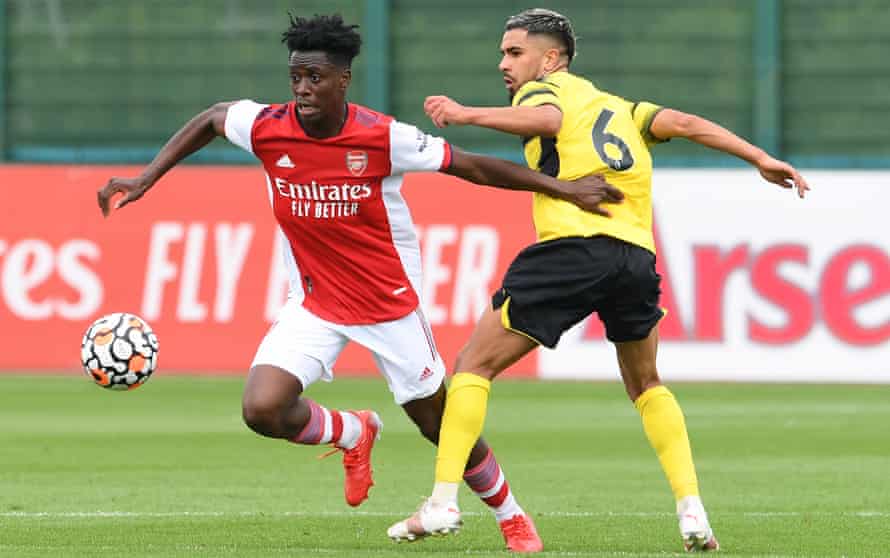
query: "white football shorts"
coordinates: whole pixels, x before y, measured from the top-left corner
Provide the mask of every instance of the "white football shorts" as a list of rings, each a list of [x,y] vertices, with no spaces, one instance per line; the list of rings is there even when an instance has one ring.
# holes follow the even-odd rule
[[[369,325],[342,325],[323,320],[305,309],[297,298],[292,298],[282,307],[277,318],[261,342],[251,366],[272,365],[291,373],[301,381],[304,389],[319,379],[329,382],[333,380],[333,367],[338,357],[349,341],[353,341],[367,348],[372,354],[378,369],[385,379],[398,405],[433,395],[445,379],[445,366],[436,348],[429,324],[420,308],[397,320]]]

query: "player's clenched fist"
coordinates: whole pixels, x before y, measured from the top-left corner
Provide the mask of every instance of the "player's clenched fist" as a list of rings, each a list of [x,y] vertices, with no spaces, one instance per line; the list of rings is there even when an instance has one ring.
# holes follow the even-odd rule
[[[459,125],[468,124],[465,120],[466,107],[454,101],[446,96],[431,96],[426,98],[424,105],[424,109],[426,113],[438,128],[443,128],[449,125]]]

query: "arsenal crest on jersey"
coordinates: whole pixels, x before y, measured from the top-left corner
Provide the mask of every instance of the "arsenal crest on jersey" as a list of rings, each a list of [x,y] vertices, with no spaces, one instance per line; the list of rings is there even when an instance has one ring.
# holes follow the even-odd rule
[[[346,166],[353,176],[359,176],[363,174],[367,167],[368,161],[368,154],[364,151],[350,151],[346,153]]]

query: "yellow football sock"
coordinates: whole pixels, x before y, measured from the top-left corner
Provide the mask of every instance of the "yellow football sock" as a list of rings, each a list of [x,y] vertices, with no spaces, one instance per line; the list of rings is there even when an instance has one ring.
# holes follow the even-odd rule
[[[685,423],[681,409],[672,393],[664,386],[658,386],[645,391],[634,403],[641,416],[645,432],[657,455],[670,484],[676,500],[689,496],[699,496],[696,473]]]
[[[486,379],[471,373],[456,373],[449,386],[442,422],[436,461],[435,482],[460,483],[471,451],[480,436],[483,428],[491,382]]]

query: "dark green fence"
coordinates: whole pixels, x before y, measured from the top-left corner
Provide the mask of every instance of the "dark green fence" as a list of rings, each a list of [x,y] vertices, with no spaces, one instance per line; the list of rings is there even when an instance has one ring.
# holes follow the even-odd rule
[[[786,0],[783,4],[784,30],[782,108],[783,119],[782,146],[785,152],[808,164],[890,167],[890,27],[890,4],[885,0],[850,1],[806,0]]]
[[[424,96],[443,92],[469,104],[497,105],[507,101],[496,63],[504,18],[528,6],[527,2],[463,0],[365,0],[361,2],[276,0],[0,0],[0,156],[13,161],[141,162],[149,159],[168,136],[192,115],[216,101],[243,98],[274,102],[288,99],[285,47],[279,43],[289,10],[301,15],[338,11],[361,26],[366,45],[355,66],[351,98],[426,128],[431,128],[421,109]],[[779,155],[810,166],[890,167],[890,34],[890,8],[884,0],[674,0],[564,0],[545,3],[571,17],[580,38],[574,70],[608,91],[633,99],[648,100],[712,118]],[[460,147],[518,158],[518,143],[510,136],[472,128],[453,128],[442,133]],[[672,142],[655,152],[658,166],[735,164],[689,142]],[[195,159],[206,161],[247,161],[246,155],[220,141]]]

